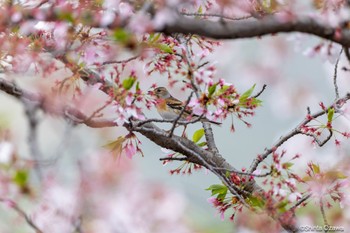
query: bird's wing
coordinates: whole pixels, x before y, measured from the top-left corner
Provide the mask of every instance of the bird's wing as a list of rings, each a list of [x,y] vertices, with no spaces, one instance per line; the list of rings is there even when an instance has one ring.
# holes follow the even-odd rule
[[[170,107],[174,109],[177,109],[181,111],[182,110],[184,106],[183,102],[173,97],[169,97],[171,98],[166,99],[166,104]]]

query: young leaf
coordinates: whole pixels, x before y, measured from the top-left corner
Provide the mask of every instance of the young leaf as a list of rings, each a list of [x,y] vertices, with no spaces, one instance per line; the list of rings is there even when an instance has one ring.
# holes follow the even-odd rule
[[[288,204],[289,203],[288,200],[284,200],[282,201],[279,203],[278,203],[277,207],[279,212],[282,213],[283,213],[287,210],[286,207]]]
[[[312,167],[313,171],[315,174],[319,174],[320,173],[320,169],[319,165],[317,165],[313,163],[312,162]]]
[[[212,194],[211,195],[213,196],[218,194],[218,199],[220,194],[221,196],[226,196],[226,194],[228,189],[225,185],[215,184],[213,185],[212,185],[208,188],[205,190],[210,190]]]
[[[122,82],[123,87],[127,90],[131,89],[131,88],[135,82],[136,78],[135,80],[135,77],[128,77],[127,79],[123,80],[123,84]]]
[[[215,85],[209,86],[208,90],[209,96],[208,94],[209,99],[214,93],[216,89],[217,85],[218,84],[213,84]]]
[[[115,30],[114,30],[113,34],[113,38],[117,41],[124,43],[128,42],[131,36],[128,32],[120,28],[119,28]]]
[[[203,5],[200,5],[197,11],[200,15],[203,11],[202,6]]]
[[[334,108],[330,108],[328,111],[327,118],[328,118],[328,122],[332,122],[335,110],[334,112]]]
[[[152,33],[149,38],[149,42],[152,44],[158,41],[161,35],[161,33],[154,33],[156,34]]]
[[[198,146],[201,147],[208,145],[206,144],[208,143],[204,141],[204,142],[197,143]]]
[[[261,208],[263,208],[265,204],[264,200],[262,198],[254,196],[250,196],[248,199],[248,200],[251,205],[251,206]]]
[[[240,96],[240,102],[244,102],[248,97],[250,97],[255,88],[256,84],[254,84],[254,85]]]
[[[174,53],[170,46],[166,44],[159,44],[157,47],[162,51],[168,53],[172,53],[170,54]]]
[[[124,142],[127,139],[123,136],[119,136],[117,139],[117,140],[111,142],[103,146],[104,148],[108,149],[112,152],[114,152],[116,157],[117,157],[121,154],[122,150],[122,146]]]
[[[13,178],[13,180],[18,186],[23,187],[27,184],[28,178],[28,171],[26,170],[17,170]]]
[[[196,143],[203,137],[204,133],[204,129],[202,128],[198,130],[193,134],[192,141]]]
[[[330,179],[345,179],[348,177],[345,174],[339,171],[329,171],[325,173],[325,176]]]

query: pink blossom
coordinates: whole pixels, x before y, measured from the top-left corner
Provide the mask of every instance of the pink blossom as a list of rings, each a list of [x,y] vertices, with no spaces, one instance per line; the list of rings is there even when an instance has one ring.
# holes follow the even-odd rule
[[[63,23],[59,22],[60,23],[55,23],[55,28],[54,26],[53,34],[55,42],[55,43],[57,47],[56,49],[64,49],[66,45],[67,41],[66,42],[67,37],[67,33],[68,33],[69,26],[67,23]]]
[[[260,175],[261,174],[261,170],[259,169],[256,170],[251,174],[256,175]]]
[[[222,203],[215,197],[211,197],[207,199],[208,202],[214,205],[214,207],[217,207],[221,205]]]
[[[283,197],[287,196],[288,191],[285,189],[280,188],[278,187],[274,187],[273,191],[274,193],[274,195],[282,196]]]
[[[11,20],[13,23],[17,23],[22,19],[22,15],[21,12],[15,12],[13,15],[12,13]]]
[[[129,106],[131,105],[134,99],[133,94],[132,93],[128,93],[128,94],[125,99],[126,104]]]
[[[136,149],[134,145],[130,142],[131,143],[127,143],[125,147],[124,147],[126,155],[128,158],[132,159],[133,155],[137,154],[136,153]]]
[[[200,116],[201,115],[205,112],[205,110],[201,105],[197,105],[192,108],[192,112],[196,115]]]

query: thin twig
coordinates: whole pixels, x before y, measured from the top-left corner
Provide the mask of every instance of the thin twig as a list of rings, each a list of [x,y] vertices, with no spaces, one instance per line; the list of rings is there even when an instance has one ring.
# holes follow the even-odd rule
[[[224,168],[220,168],[218,167],[213,169],[220,170],[221,170],[233,173],[240,175],[243,175],[257,177],[264,177],[268,176],[272,174],[272,171],[267,172],[262,174],[257,174],[245,172],[243,172],[236,170],[232,170]]]
[[[188,158],[186,157],[179,157],[181,158],[175,157],[166,157],[158,159],[161,161],[188,161]]]
[[[256,95],[252,96],[253,98],[257,98],[258,97],[263,93],[267,86],[265,83],[262,88]]]
[[[13,201],[8,199],[0,198],[0,202],[7,203],[8,203],[9,206],[17,212],[20,216],[24,218],[28,225],[35,230],[36,233],[44,233],[39,228],[25,212]]]
[[[335,92],[336,99],[340,98],[339,97],[339,91],[337,81],[337,73],[338,65],[341,55],[343,51],[343,48],[342,48],[339,54],[335,64],[334,71],[333,81]]]
[[[86,121],[89,121],[95,117],[96,117],[96,115],[102,111],[104,109],[110,104],[112,103],[112,100],[108,100],[104,105],[97,109],[88,117]]]
[[[198,65],[197,69],[198,69],[210,63],[207,61],[203,63],[199,65]]]
[[[295,203],[290,209],[290,210],[294,210],[300,205],[309,199],[309,198],[313,195],[309,194],[305,196]]]
[[[186,110],[186,108],[188,105],[191,99],[194,92],[192,91],[187,100],[181,111],[174,121],[171,129],[169,133],[169,137],[172,137],[174,131],[178,121],[179,121],[182,116]]]
[[[25,99],[21,99],[25,110],[26,117],[28,121],[28,126],[29,126],[27,139],[28,141],[28,145],[30,149],[30,154],[34,161],[40,161],[43,157],[39,146],[38,139],[38,125],[39,123],[37,117],[37,111],[39,107],[36,103],[30,102],[29,101]],[[38,164],[34,164],[34,170],[40,182],[42,179],[42,171],[40,167]]]
[[[102,63],[102,66],[106,65],[115,64],[120,64],[127,63],[138,58],[140,56],[138,55],[131,57],[127,59],[118,61],[106,61]]]
[[[151,119],[142,120],[144,121],[139,121],[136,126],[139,127],[145,124],[150,123],[172,123],[175,121],[173,120],[167,120],[163,119],[149,118]],[[192,120],[184,122],[184,121],[177,122],[178,125],[187,125],[196,123],[202,120],[204,116],[204,114],[201,115]]]
[[[311,133],[307,133],[300,131],[300,135],[301,134],[312,137],[314,140],[318,145],[318,146],[322,147],[324,145],[330,140],[333,135],[333,131],[330,129],[329,130],[328,128],[329,134],[326,139],[325,139],[322,141],[318,139],[316,135]]]
[[[299,134],[306,134],[301,131],[301,127],[306,125],[314,119],[319,117],[328,113],[329,109],[333,108],[335,106],[340,107],[347,102],[350,98],[350,93],[347,93],[345,96],[334,101],[326,110],[322,110],[317,112],[313,114],[307,114],[311,116],[306,118],[301,122],[301,123],[284,136],[281,137],[273,146],[268,149],[267,150],[266,148],[264,153],[257,156],[257,157],[252,163],[249,170],[249,174],[255,171],[260,163],[264,160],[274,151],[291,138]],[[321,141],[320,143],[322,145],[323,145]],[[312,135],[308,135],[306,136],[310,136]],[[330,139],[326,139],[327,141]]]

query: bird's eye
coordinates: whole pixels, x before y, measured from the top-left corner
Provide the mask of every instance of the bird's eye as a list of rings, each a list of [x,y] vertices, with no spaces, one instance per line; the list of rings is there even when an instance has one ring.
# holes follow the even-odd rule
[[[158,93],[162,91],[160,90],[159,88],[157,91]]]

